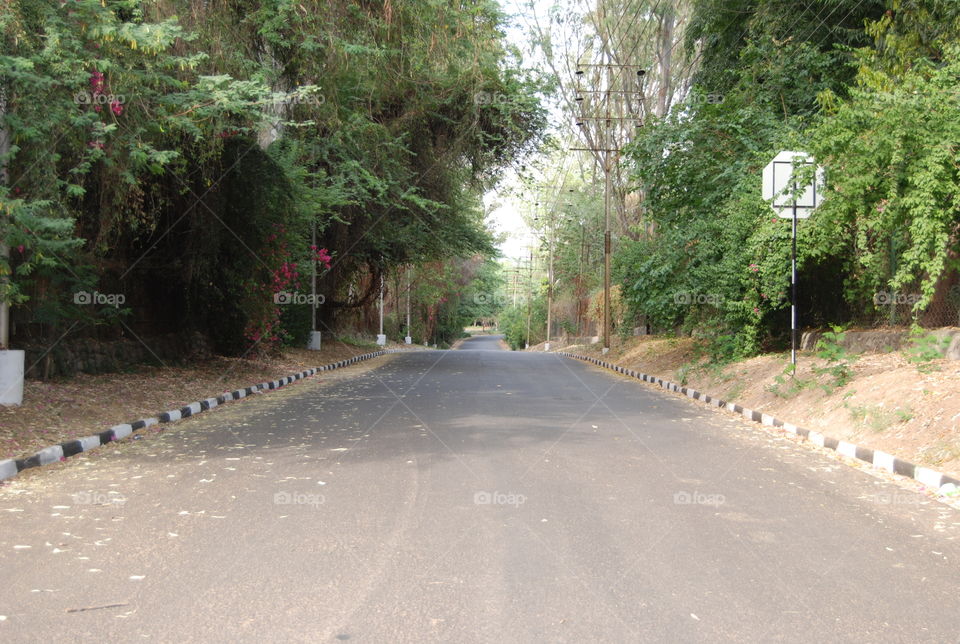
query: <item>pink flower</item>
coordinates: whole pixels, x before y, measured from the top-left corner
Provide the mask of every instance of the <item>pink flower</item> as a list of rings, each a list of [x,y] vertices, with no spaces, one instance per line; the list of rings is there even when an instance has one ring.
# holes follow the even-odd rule
[[[104,75],[97,70],[91,72],[89,80],[91,90],[95,95],[102,93],[104,86]]]
[[[331,260],[332,258],[326,248],[318,250],[316,246],[311,246],[311,249],[315,251],[315,255],[314,260],[324,264],[325,268],[329,269],[331,266]]]
[[[122,104],[119,101],[115,100],[110,103],[111,110],[114,114],[118,116],[122,114],[123,110]]]

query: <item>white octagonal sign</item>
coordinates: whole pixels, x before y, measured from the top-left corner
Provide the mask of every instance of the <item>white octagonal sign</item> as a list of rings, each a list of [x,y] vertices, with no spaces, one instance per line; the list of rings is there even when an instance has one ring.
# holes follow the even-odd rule
[[[822,167],[817,167],[814,182],[805,186],[797,186],[793,178],[795,168],[814,165],[814,158],[805,152],[791,151],[782,151],[763,169],[762,180],[762,198],[769,202],[778,216],[785,218],[808,218],[814,209],[820,205],[824,188],[824,173]]]

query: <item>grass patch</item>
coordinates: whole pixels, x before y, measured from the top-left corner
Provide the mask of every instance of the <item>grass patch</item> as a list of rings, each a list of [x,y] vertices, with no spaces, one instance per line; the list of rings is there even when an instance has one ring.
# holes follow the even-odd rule
[[[765,390],[783,399],[789,399],[794,397],[804,390],[814,385],[812,380],[798,378],[794,375],[796,366],[791,363],[786,365],[782,373],[774,377],[774,383],[765,387]]]
[[[723,397],[725,401],[730,401],[736,398],[742,394],[746,387],[747,383],[741,380],[728,390]]]
[[[950,338],[938,336],[924,331],[920,327],[915,327],[910,331],[909,346],[906,351],[907,357],[910,362],[917,365],[918,372],[926,373],[940,371],[940,367],[932,362],[944,357],[950,343]]]
[[[381,347],[375,341],[356,336],[342,336],[337,338],[337,340],[345,344],[361,348],[368,348],[375,349]]]
[[[908,406],[901,409],[887,409],[877,406],[864,406],[850,405],[845,402],[844,406],[849,412],[855,421],[878,433],[886,430],[893,426],[907,422],[913,418],[913,410]]]
[[[853,378],[852,364],[860,357],[855,354],[848,352],[842,344],[845,337],[845,331],[842,326],[832,325],[832,331],[824,333],[821,339],[817,342],[815,355],[827,363],[822,367],[813,367],[812,370],[817,376],[828,375],[832,377],[832,382],[819,384],[825,393],[829,395],[836,389],[844,386],[850,382]]]

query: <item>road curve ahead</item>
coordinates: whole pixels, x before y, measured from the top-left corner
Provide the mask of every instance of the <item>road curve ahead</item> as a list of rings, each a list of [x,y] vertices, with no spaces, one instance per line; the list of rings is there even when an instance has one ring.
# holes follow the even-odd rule
[[[398,354],[329,374],[177,423],[167,431],[24,474],[0,489],[0,641],[317,642],[878,642],[957,642],[960,624],[957,607],[960,518],[958,513],[745,422],[580,362],[549,354],[492,351],[494,338],[471,339],[461,351],[421,351]]]

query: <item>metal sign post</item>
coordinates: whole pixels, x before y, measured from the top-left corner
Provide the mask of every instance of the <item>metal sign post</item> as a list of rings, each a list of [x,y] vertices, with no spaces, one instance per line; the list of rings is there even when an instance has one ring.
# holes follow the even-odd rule
[[[795,201],[792,208],[792,245],[791,268],[791,285],[792,289],[791,298],[791,363],[794,367],[794,373],[797,361],[797,296],[797,221],[797,207]]]
[[[814,160],[808,153],[793,151],[782,151],[763,169],[762,197],[769,202],[778,216],[790,218],[792,222],[791,285],[791,362],[796,372],[798,340],[798,290],[797,267],[797,220],[809,218],[811,214],[821,203],[824,183],[823,168],[816,167],[813,182],[801,187],[794,177],[794,170],[803,166],[814,166]]]

